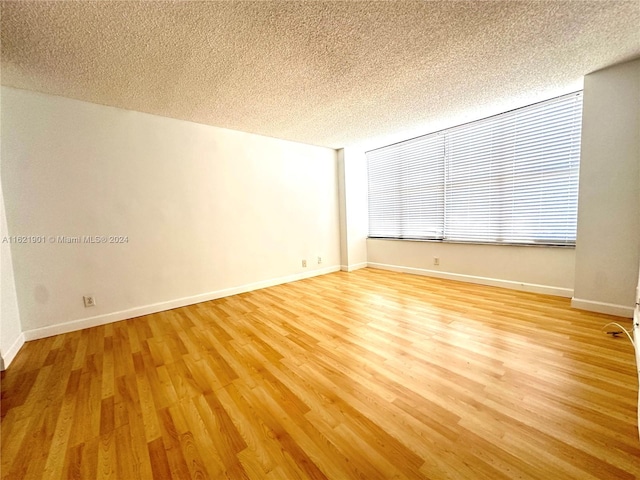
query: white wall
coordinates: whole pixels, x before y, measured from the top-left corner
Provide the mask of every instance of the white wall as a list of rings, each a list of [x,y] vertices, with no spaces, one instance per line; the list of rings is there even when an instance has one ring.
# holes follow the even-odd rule
[[[16,286],[23,329],[28,339],[137,315],[339,269],[339,231],[336,151],[322,148],[3,87],[2,92],[2,175],[9,232],[13,235],[73,236],[82,235],[127,235],[128,244],[46,244],[13,246]],[[95,294],[97,307],[83,308],[82,295]],[[307,269],[301,266],[302,258],[309,260]]]
[[[368,193],[366,157],[361,150],[350,148],[338,150],[341,227],[340,231],[341,241],[341,269],[345,271],[351,271],[367,266],[368,205],[367,200]]]
[[[337,152],[338,178],[339,202],[340,239],[340,247],[341,269],[347,271],[348,259],[348,253],[347,222],[346,186],[344,163],[344,149],[339,149]]]
[[[4,241],[8,236],[2,188],[0,183],[0,303],[0,369],[7,367],[11,362],[24,342],[20,321],[20,317],[14,280],[14,274],[11,253],[10,243]]]
[[[515,246],[463,244],[418,241],[368,239],[368,261],[370,266],[463,281],[568,297],[572,295],[574,265],[574,248],[564,248]],[[439,266],[434,265],[434,256],[439,259]]]
[[[640,59],[586,75],[584,83],[584,100],[576,261],[574,306],[592,310],[631,316],[637,279],[640,249]]]

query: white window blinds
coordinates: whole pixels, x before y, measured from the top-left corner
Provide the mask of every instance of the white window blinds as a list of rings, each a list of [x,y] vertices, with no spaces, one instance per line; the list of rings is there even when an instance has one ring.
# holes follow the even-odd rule
[[[444,191],[444,138],[440,134],[422,137],[367,153],[369,190],[369,223],[370,235],[378,237],[443,239]]]
[[[575,244],[582,103],[582,93],[578,92],[468,124],[367,152],[369,175],[369,237],[431,239],[457,241],[568,245]]]

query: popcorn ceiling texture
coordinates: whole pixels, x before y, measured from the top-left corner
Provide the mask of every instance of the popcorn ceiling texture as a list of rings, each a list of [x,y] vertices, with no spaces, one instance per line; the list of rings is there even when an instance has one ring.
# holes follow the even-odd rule
[[[441,118],[516,99],[532,98],[573,85],[585,74],[640,55],[640,1],[577,1],[440,2],[414,1],[281,2],[277,1],[241,2],[1,2],[2,83],[9,86],[296,141],[338,148],[391,132],[400,131]]]

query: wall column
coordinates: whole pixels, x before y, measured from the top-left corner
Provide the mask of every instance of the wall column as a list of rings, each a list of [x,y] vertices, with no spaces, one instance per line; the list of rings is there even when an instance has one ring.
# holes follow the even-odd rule
[[[347,148],[338,151],[338,155],[340,211],[340,237],[341,271],[352,271],[367,266],[367,247],[366,242],[368,231],[367,176],[366,158],[363,152],[357,149]]]
[[[579,195],[579,203],[574,296],[571,306],[597,312],[632,317],[640,254],[640,59],[601,70],[585,76]]]

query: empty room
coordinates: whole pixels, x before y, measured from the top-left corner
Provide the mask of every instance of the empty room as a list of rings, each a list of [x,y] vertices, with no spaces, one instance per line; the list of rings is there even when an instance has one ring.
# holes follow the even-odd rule
[[[640,5],[639,1],[0,1],[0,253],[1,479],[489,479],[640,479],[639,393],[640,139]]]

